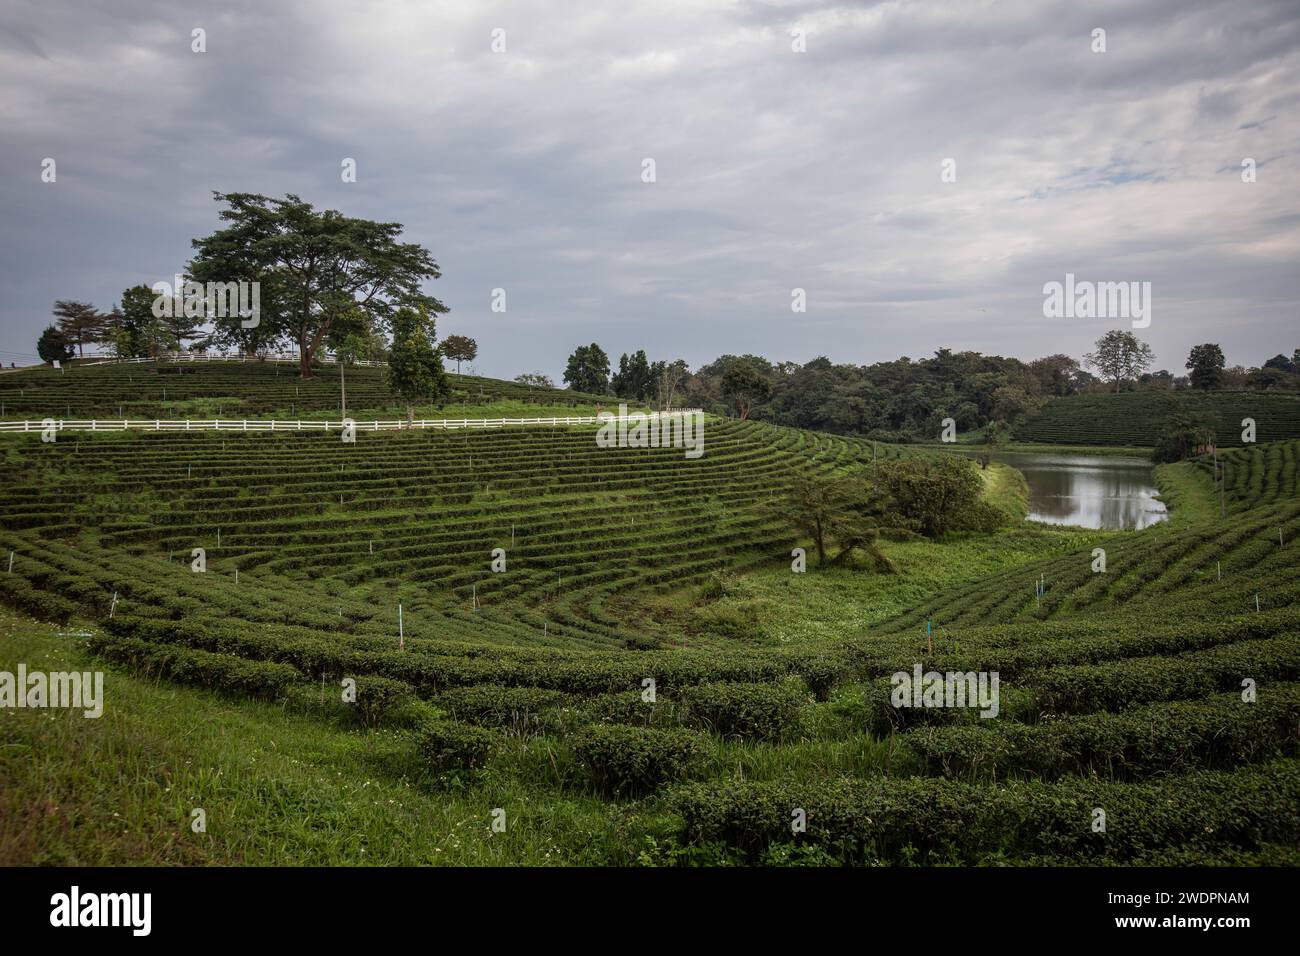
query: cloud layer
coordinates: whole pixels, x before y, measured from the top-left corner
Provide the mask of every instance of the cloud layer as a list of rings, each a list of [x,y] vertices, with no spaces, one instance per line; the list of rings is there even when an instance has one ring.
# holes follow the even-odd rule
[[[1220,341],[1231,363],[1254,364],[1300,345],[1300,9],[1292,2],[1016,3],[628,2],[167,2],[120,0],[96,9],[48,0],[11,0],[0,15],[0,359],[24,361],[57,298],[86,298],[107,309],[128,285],[165,279],[184,265],[192,238],[218,227],[211,190],[298,194],[320,206],[400,223],[435,255],[444,274],[429,290],[452,308],[439,327],[479,339],[481,374],[559,373],[573,346],[595,340],[614,355],[635,349],[696,365],[726,351],[864,363],[948,347],[1023,356],[1082,351],[1115,321],[1044,319],[1042,286],[1071,272],[1083,280],[1152,282],[1154,321],[1144,333],[1163,367],[1180,370],[1191,344]],[[493,288],[507,289],[507,313],[489,311]],[[790,312],[794,287],[807,290],[808,312]],[[191,53],[192,28],[206,30],[207,53]],[[344,157],[357,160],[358,182],[340,181]],[[43,158],[57,160],[58,182],[41,182]],[[1257,161],[1258,182],[1240,181],[1244,157]],[[641,182],[644,158],[655,159],[657,182]],[[1092,52],[1094,28],[1106,30],[1106,53]],[[956,183],[940,180],[945,158],[956,161]],[[492,30],[505,30],[505,53],[492,52]],[[804,30],[807,52],[793,52],[791,31]]]

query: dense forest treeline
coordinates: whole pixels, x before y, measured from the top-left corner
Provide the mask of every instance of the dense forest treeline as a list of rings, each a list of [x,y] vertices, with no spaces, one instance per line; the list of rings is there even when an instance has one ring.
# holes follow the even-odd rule
[[[976,352],[941,349],[929,358],[904,358],[865,366],[835,363],[823,356],[806,363],[774,362],[759,355],[724,355],[691,373],[684,362],[649,362],[644,351],[621,356],[616,373],[609,375],[609,360],[597,343],[580,347],[570,356],[564,382],[583,391],[660,404],[698,406],[714,413],[842,434],[896,441],[936,439],[944,418],[952,418],[960,432],[983,430],[994,441],[1038,413],[1049,399],[1079,394],[1138,391],[1181,392],[1216,390],[1300,390],[1300,349],[1290,358],[1278,354],[1258,368],[1227,367],[1221,349],[1213,343],[1195,346],[1187,360],[1188,375],[1149,370],[1155,359],[1148,347],[1129,332],[1109,332],[1081,362],[1063,353],[1028,361]]]

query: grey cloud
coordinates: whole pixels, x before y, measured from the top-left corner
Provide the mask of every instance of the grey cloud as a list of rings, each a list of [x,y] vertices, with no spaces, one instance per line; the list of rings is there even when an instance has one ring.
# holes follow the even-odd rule
[[[17,0],[0,15],[0,160],[8,174],[0,182],[0,358],[31,352],[54,298],[87,298],[107,308],[126,286],[171,275],[190,254],[189,240],[218,226],[211,190],[293,191],[321,206],[406,224],[408,237],[429,246],[444,273],[429,289],[452,308],[439,327],[480,339],[479,371],[506,376],[539,368],[557,376],[574,345],[597,340],[613,353],[636,348],[698,364],[726,351],[868,363],[952,346],[1023,356],[1084,351],[1102,329],[1043,320],[1041,285],[1064,274],[1154,282],[1157,316],[1147,335],[1167,368],[1198,341],[1221,341],[1231,361],[1250,364],[1294,347],[1300,219],[1296,150],[1300,136],[1300,11],[1290,2],[938,4],[761,3],[718,5],[519,3],[172,3],[123,0],[108,6]],[[1245,155],[1259,160],[1259,182],[1247,186],[1232,175]],[[790,27],[809,26],[808,53],[790,52]],[[510,297],[506,315],[489,312],[490,290],[502,286]],[[790,313],[790,289],[807,288],[810,313]],[[189,53],[191,27],[208,30],[208,54]],[[58,159],[58,184],[39,182],[42,157]],[[509,53],[490,53],[489,30],[506,28]],[[1090,53],[1089,32],[1108,29],[1108,53]],[[339,181],[342,158],[358,160],[359,182]],[[659,182],[640,183],[640,161],[655,157]],[[940,182],[940,161],[956,158],[958,182]]]

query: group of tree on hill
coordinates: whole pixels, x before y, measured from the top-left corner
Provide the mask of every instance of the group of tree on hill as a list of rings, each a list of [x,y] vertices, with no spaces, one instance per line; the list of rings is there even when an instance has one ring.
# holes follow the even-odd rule
[[[210,290],[213,284],[257,283],[259,302],[256,321],[248,322],[250,313],[230,314],[205,295],[184,296],[176,308],[155,308],[161,293],[145,283],[129,287],[108,313],[87,302],[60,300],[54,306],[54,322],[39,336],[38,353],[45,362],[83,357],[87,346],[99,345],[116,358],[152,357],[168,352],[215,349],[267,354],[293,344],[299,356],[301,376],[308,379],[322,350],[333,352],[340,361],[386,360],[391,387],[410,403],[427,399],[437,404],[449,393],[442,359],[471,363],[479,354],[476,340],[461,334],[437,340],[436,317],[449,309],[420,288],[423,282],[440,277],[436,262],[421,245],[400,241],[401,224],[374,222],[316,208],[291,193],[280,200],[250,193],[214,193],[223,227],[192,242],[194,254],[181,278],[188,288]]]
[[[806,363],[775,362],[758,355],[724,355],[692,372],[683,360],[650,361],[643,350],[620,356],[617,372],[611,375],[609,355],[596,343],[578,347],[569,357],[563,381],[574,390],[646,402],[662,407],[688,405],[743,419],[753,418],[796,427],[891,440],[935,439],[939,420],[951,416],[960,432],[980,430],[995,437],[1035,414],[1049,399],[1083,393],[1139,390],[1244,389],[1300,388],[1300,348],[1291,360],[1279,354],[1257,369],[1227,368],[1220,345],[1209,343],[1193,347],[1187,361],[1188,376],[1175,376],[1167,371],[1149,371],[1156,360],[1150,347],[1129,330],[1106,332],[1080,362],[1062,353],[1028,362],[970,351],[938,350],[930,359],[906,358],[864,366],[837,364],[823,356]]]

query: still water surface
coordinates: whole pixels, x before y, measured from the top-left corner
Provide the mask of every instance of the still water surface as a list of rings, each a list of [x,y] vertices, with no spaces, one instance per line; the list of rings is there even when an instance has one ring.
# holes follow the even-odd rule
[[[1109,530],[1128,530],[1139,529],[1166,520],[1168,516],[1164,504],[1157,499],[1152,462],[1146,459],[1111,455],[1096,456],[1044,453],[1000,452],[993,455],[993,459],[1010,465],[1023,473],[1029,487],[1029,520]]]

